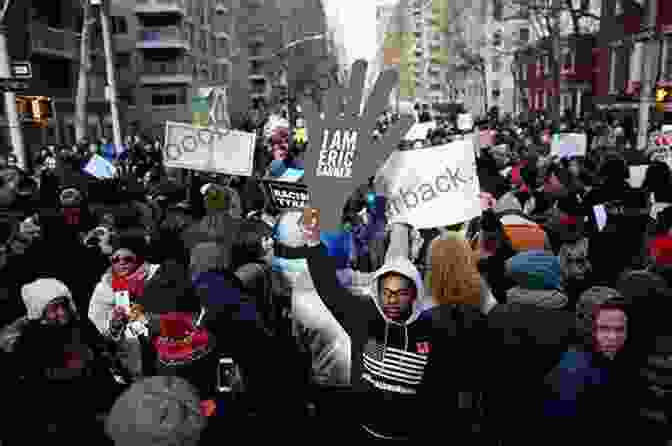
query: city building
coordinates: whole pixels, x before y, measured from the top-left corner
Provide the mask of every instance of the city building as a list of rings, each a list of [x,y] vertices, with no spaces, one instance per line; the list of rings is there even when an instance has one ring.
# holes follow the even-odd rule
[[[516,84],[514,78],[514,53],[515,49],[526,46],[534,38],[527,11],[523,3],[504,2],[503,0],[496,0],[486,4],[486,20],[483,28],[484,34],[482,54],[485,64],[485,77],[487,85],[484,92],[488,96],[482,101],[490,109],[496,106],[500,114],[513,114],[518,112]]]
[[[34,0],[13,1],[6,20],[8,27],[8,52],[12,61],[31,61],[33,75],[27,90],[17,94],[17,106],[20,116],[25,145],[32,151],[46,144],[75,144],[74,118],[75,100],[80,61],[80,40],[83,12],[80,0],[51,0],[47,2]],[[88,138],[111,137],[111,118],[108,103],[105,96],[106,77],[102,35],[100,24],[96,23],[91,34],[91,63],[88,77],[89,83],[87,111]],[[124,0],[114,0],[110,5],[110,19],[113,36],[113,49],[118,49],[116,60],[118,71],[117,80],[122,116],[134,99],[130,89],[135,82],[132,52],[134,41],[134,18],[131,10],[124,4]],[[37,98],[48,105],[45,111],[46,119],[35,120],[31,104]],[[3,95],[2,115],[0,119],[5,143],[10,144]]]
[[[672,80],[672,6],[668,0],[654,0],[635,2],[626,2],[622,0],[605,0],[598,40],[598,47],[595,51],[596,71],[594,90],[596,104],[598,109],[617,113],[628,120],[634,118],[640,106],[640,97],[642,77],[642,69],[647,63],[653,67],[652,78],[662,85]],[[666,111],[654,111],[654,119],[669,119],[672,107],[668,106]],[[648,57],[644,48],[648,45],[653,45],[653,57]],[[650,10],[654,5],[656,10]],[[653,105],[653,100],[648,103]]]
[[[380,73],[390,66],[385,62],[385,41],[387,33],[391,28],[391,24],[395,17],[395,4],[389,2],[385,3],[380,2],[376,7],[376,55],[370,63],[365,84],[365,91],[364,96],[367,97],[371,92]],[[394,96],[390,96],[390,106],[393,106]]]
[[[278,84],[282,70],[276,70],[277,66],[273,64],[273,59],[283,44],[283,35],[282,23],[280,19],[281,11],[276,0],[241,0],[239,8],[236,13],[241,44],[248,50],[248,89],[250,105],[254,107],[268,105],[274,92],[273,86]],[[281,94],[276,87],[275,94]]]
[[[166,121],[193,122],[192,98],[196,96],[199,88],[212,86],[229,87],[231,76],[232,35],[235,31],[234,16],[239,9],[238,0],[135,0],[135,13],[139,26],[136,43],[139,80],[136,92],[134,127],[148,135],[159,136],[163,134]]]
[[[281,50],[276,54],[275,63],[280,65],[285,71],[290,104],[300,104],[304,98],[311,98],[316,104],[321,105],[325,92],[345,75],[342,62],[338,60],[339,47],[342,43],[337,36],[334,29],[330,29],[322,0],[283,0],[277,3],[281,11],[280,16],[284,18],[283,30],[284,40]]]
[[[400,0],[400,2],[377,5],[377,41],[378,51],[368,81],[370,89],[378,74],[384,69],[395,68],[400,70],[400,91],[394,93],[391,102],[404,103],[404,108],[409,103],[418,103],[435,104],[448,101],[448,87],[447,42],[439,24],[446,10],[436,5],[443,4],[442,0]]]
[[[589,112],[593,109],[593,88],[596,71],[593,61],[594,51],[596,47],[596,39],[594,35],[580,35],[576,36],[562,37],[560,45],[561,50],[560,85],[560,109],[563,114],[580,117]],[[550,106],[550,98],[555,95],[556,89],[551,71],[551,64],[547,53],[551,51],[551,42],[549,38],[541,41],[536,42],[534,47],[520,52],[516,55],[517,83],[524,85],[522,88],[517,85],[514,92],[520,99],[521,111],[529,111],[537,113],[548,111]]]
[[[598,63],[601,44],[597,36],[603,24],[602,16],[603,6],[601,0],[587,0],[575,6],[576,16],[586,15],[583,19],[574,21],[569,10],[563,10],[560,17],[560,31],[557,35],[559,42],[559,84],[556,83],[552,57],[553,37],[547,32],[539,34],[531,24],[540,12],[519,11],[520,15],[527,17],[518,28],[519,36],[518,41],[514,43],[514,55],[510,70],[514,81],[513,93],[514,113],[531,114],[551,111],[552,98],[559,97],[561,114],[580,117],[594,110],[600,68]]]

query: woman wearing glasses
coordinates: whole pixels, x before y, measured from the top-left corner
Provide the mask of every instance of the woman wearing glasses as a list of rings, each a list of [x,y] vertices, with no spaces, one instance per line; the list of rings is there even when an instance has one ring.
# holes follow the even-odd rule
[[[122,360],[129,373],[134,377],[142,376],[142,366],[139,336],[148,336],[148,323],[136,301],[143,297],[146,283],[154,278],[159,269],[159,265],[148,263],[143,259],[146,249],[146,242],[143,235],[119,237],[114,251],[110,257],[111,266],[103,275],[93,293],[89,307],[89,317],[101,333],[106,337],[116,342],[124,356]]]

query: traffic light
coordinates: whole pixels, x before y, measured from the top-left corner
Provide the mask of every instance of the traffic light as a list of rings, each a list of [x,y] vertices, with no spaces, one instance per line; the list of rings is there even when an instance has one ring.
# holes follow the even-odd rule
[[[661,86],[656,88],[655,93],[655,103],[657,111],[665,111],[666,104],[672,103],[672,86]]]
[[[50,98],[42,96],[17,96],[16,99],[17,112],[21,121],[28,121],[38,125],[47,125],[48,121],[52,118],[52,104]]]
[[[46,125],[52,116],[51,104],[51,100],[46,97],[39,96],[32,98],[32,116],[34,122],[40,125]]]

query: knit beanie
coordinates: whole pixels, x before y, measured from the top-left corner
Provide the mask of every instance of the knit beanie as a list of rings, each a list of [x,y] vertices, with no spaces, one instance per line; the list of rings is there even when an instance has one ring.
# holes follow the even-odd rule
[[[201,414],[199,397],[195,388],[181,378],[170,376],[155,376],[137,381],[117,399],[111,410],[106,423],[106,430],[109,437],[119,446],[179,446],[196,445],[208,420]]]
[[[656,266],[672,266],[672,236],[664,235],[651,240],[649,247],[649,253]]]
[[[119,234],[115,237],[113,242],[115,249],[127,249],[140,258],[144,259],[148,253],[148,245],[145,234],[144,228],[134,228],[136,229],[131,229]]]
[[[520,287],[535,290],[556,290],[560,288],[561,282],[561,271],[559,259],[555,256],[545,251],[527,251],[518,254],[507,261],[507,271],[510,276]]]
[[[78,314],[73,301],[71,292],[67,286],[62,282],[53,278],[45,278],[39,279],[23,286],[21,290],[21,296],[27,311],[27,318],[31,320],[38,320],[43,317],[45,309],[49,303],[55,299],[63,297],[68,299],[73,314]]]

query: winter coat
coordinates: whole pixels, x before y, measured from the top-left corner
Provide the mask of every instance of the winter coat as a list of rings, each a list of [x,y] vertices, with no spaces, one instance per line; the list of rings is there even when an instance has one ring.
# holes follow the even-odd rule
[[[409,260],[401,257],[388,262],[376,272],[371,284],[371,295],[363,297],[353,295],[338,284],[334,261],[326,253],[326,248],[322,245],[305,249],[309,268],[321,299],[350,335],[352,354],[351,376],[355,402],[351,416],[372,438],[393,439],[420,439],[438,434],[442,422],[433,417],[438,413],[441,420],[450,419],[457,420],[461,415],[457,406],[459,391],[473,391],[481,377],[480,360],[477,353],[482,345],[483,321],[477,309],[448,306],[427,307],[421,277]],[[379,292],[379,279],[388,272],[396,272],[412,280],[418,292],[411,317],[405,322],[392,321],[383,314]],[[453,426],[457,429],[467,426],[469,420],[462,420]],[[431,407],[441,407],[440,411],[427,410]],[[468,434],[454,431],[455,435]]]

